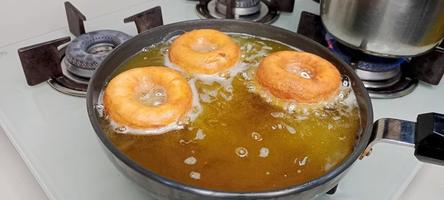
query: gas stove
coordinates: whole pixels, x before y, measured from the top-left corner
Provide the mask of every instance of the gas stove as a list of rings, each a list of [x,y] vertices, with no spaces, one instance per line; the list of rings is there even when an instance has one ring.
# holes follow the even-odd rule
[[[71,76],[82,80],[86,83],[87,79],[64,69],[62,59],[64,44],[68,43],[67,35],[74,39],[85,33],[106,29],[116,30],[133,36],[147,29],[146,25],[155,25],[162,21],[166,24],[185,20],[199,19],[195,11],[197,2],[181,0],[173,1],[152,0],[148,1],[128,0],[128,2],[103,0],[104,6],[91,9],[82,16],[93,16],[95,11],[102,14],[89,18],[75,16],[75,23],[81,24],[85,31],[71,30],[65,27],[58,28],[62,23],[49,31],[36,32],[28,40],[13,34],[6,35],[13,41],[9,45],[0,47],[0,66],[6,66],[0,74],[0,93],[5,94],[0,100],[0,124],[19,153],[50,199],[153,199],[149,193],[122,175],[111,163],[106,156],[88,120],[84,99],[62,94],[44,82],[51,80],[61,82],[58,75]],[[415,174],[420,165],[413,155],[413,149],[378,143],[370,156],[355,163],[346,176],[341,182],[334,195],[320,195],[318,199],[369,199],[394,199],[398,198]],[[401,118],[414,121],[417,114],[432,111],[444,113],[441,101],[444,97],[444,85],[428,86],[420,82],[412,93],[401,98],[386,100],[377,99],[372,101],[376,118],[385,117]],[[51,44],[53,59],[42,59],[55,65],[43,74],[39,84],[28,87],[21,60],[17,55],[17,50],[24,47],[32,47],[33,44]],[[296,0],[293,12],[282,12],[273,25],[293,31],[297,30],[302,10],[317,14],[319,6],[313,1]],[[156,18],[157,22],[153,23],[143,13],[157,12],[156,6],[162,6],[162,19]],[[60,10],[60,6],[51,10],[49,6],[44,6],[49,9],[41,12],[55,12]],[[141,25],[125,24],[124,22],[139,21]],[[27,23],[35,29],[39,28],[39,24]],[[63,12],[59,15],[54,14],[53,18],[65,17]],[[105,51],[110,49],[105,45],[99,48]],[[325,35],[321,35],[326,46]],[[83,4],[83,10],[88,7]],[[318,29],[312,25],[311,29]],[[52,41],[48,43],[41,43],[45,41]],[[397,162],[392,162],[395,157]],[[43,4],[49,4],[46,0]]]

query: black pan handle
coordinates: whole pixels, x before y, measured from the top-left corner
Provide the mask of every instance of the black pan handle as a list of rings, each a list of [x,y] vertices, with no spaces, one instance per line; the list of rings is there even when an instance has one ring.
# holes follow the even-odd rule
[[[444,115],[435,113],[429,113],[418,115],[415,134],[415,156],[421,161],[426,162],[443,165],[444,163]]]
[[[373,126],[372,137],[368,146],[363,155],[368,155],[373,145],[379,142],[393,143],[413,147],[415,148],[415,156],[421,161],[440,165],[444,165],[444,115],[436,113],[427,113],[418,115],[416,123],[414,122],[396,119],[384,118],[376,121]]]

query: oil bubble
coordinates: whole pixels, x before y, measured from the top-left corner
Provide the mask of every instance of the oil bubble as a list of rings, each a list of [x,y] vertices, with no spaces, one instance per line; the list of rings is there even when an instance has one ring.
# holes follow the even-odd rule
[[[185,145],[189,144],[193,142],[192,140],[188,140],[180,139],[179,142],[179,144],[184,145]]]
[[[259,152],[259,157],[266,158],[264,157],[268,157],[269,153],[269,149],[265,147],[262,147]]]
[[[273,112],[271,113],[270,113],[272,117],[277,118],[284,118],[285,114],[282,112]]]
[[[193,171],[191,172],[190,172],[189,176],[193,179],[199,180],[201,178],[201,174],[199,172],[195,172]]]
[[[296,104],[294,103],[289,103],[286,107],[286,111],[291,114],[295,112],[296,108]]]
[[[299,166],[304,166],[306,163],[308,158],[306,155],[303,159],[298,162]]]
[[[242,158],[246,157],[248,154],[248,150],[246,148],[242,147],[239,147],[235,149],[235,151],[236,155],[237,155]]]
[[[187,158],[184,160],[185,165],[186,164],[189,165],[193,165],[197,163],[197,159],[195,157],[191,156]]]
[[[127,129],[127,128],[123,126],[120,126],[115,128],[115,132],[120,133],[126,133]]]
[[[252,132],[251,135],[252,138],[256,141],[262,141],[263,139],[260,133],[256,132]]]
[[[287,130],[290,134],[295,134],[296,133],[296,129],[288,125],[285,125],[285,126]]]
[[[256,90],[256,86],[252,83],[248,83],[247,86],[248,91],[250,92],[254,92]]]
[[[241,74],[241,75],[243,79],[248,81],[252,80],[252,79],[249,73],[248,72],[244,72],[242,73]]]
[[[202,130],[203,129],[198,129],[197,133],[196,131],[196,135],[194,139],[195,140],[203,140],[204,139],[206,135],[205,134]]]

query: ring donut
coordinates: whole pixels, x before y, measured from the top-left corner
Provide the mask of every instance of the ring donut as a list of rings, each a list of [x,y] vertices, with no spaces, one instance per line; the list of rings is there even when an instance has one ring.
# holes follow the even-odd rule
[[[172,44],[169,51],[169,56],[172,62],[188,72],[203,74],[213,74],[224,71],[234,66],[240,58],[240,47],[228,36],[220,31],[209,29],[199,29],[188,32],[178,37]]]
[[[124,125],[132,128],[143,129],[159,128],[176,122],[186,115],[192,105],[192,94],[191,89],[186,79],[178,72],[169,68],[160,66],[145,67],[132,69],[119,74],[110,81],[105,90],[104,95],[104,101],[105,111],[111,119],[120,125]]]
[[[288,100],[294,100],[299,103],[316,103],[327,100],[338,93],[341,81],[341,77],[339,72],[335,66],[328,61],[316,55],[310,53],[293,51],[280,51],[271,54],[262,60],[258,68],[256,74],[258,83],[276,97]]]

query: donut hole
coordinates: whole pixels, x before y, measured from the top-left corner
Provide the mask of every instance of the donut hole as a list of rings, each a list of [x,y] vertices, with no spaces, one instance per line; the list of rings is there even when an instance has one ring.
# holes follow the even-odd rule
[[[138,101],[144,105],[154,107],[162,105],[166,103],[167,94],[164,88],[158,85],[145,81],[142,80],[138,87],[135,88],[135,94]]]
[[[316,74],[313,70],[313,67],[307,65],[299,62],[290,62],[292,63],[287,63],[284,68],[285,70],[302,78],[307,79],[311,79],[315,78]]]
[[[139,95],[139,99],[143,104],[154,107],[162,105],[166,102],[166,94],[164,90],[160,88],[156,89],[153,89],[148,91],[142,92]]]
[[[206,53],[214,51],[220,47],[215,43],[204,37],[197,37],[191,44],[191,49],[194,51],[201,53]]]

